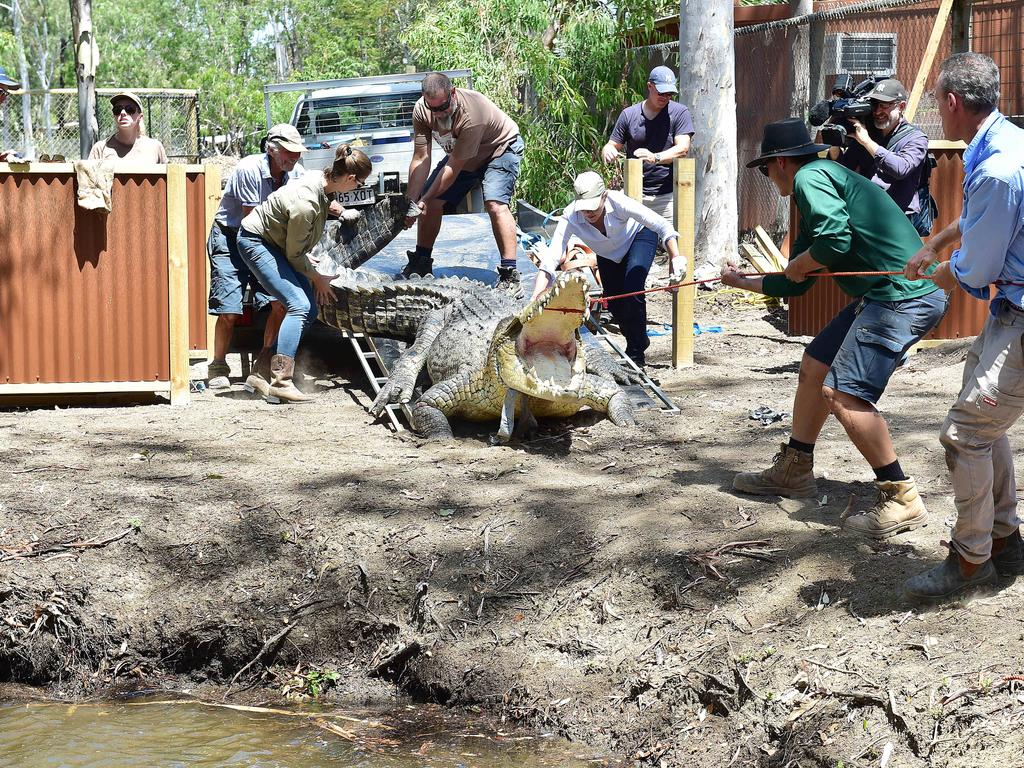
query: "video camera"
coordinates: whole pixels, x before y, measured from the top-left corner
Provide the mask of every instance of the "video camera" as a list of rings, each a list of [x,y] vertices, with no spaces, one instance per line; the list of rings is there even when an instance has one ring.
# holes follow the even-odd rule
[[[821,141],[832,146],[842,146],[846,144],[848,133],[854,129],[849,121],[853,117],[870,128],[873,109],[872,101],[865,96],[875,88],[877,83],[890,78],[890,76],[870,76],[853,87],[851,74],[842,74],[837,77],[832,89],[833,99],[820,101],[809,110],[809,122],[814,126],[821,126]],[[830,117],[831,123],[824,125]]]

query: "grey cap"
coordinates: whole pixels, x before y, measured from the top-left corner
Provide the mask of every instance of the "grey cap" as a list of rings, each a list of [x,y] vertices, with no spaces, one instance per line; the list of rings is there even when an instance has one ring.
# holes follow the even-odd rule
[[[291,152],[304,153],[306,149],[301,136],[296,127],[288,123],[282,123],[273,126],[268,132],[267,137],[268,142],[273,142],[284,149]]]
[[[577,210],[588,211],[593,211],[600,207],[602,198],[606,191],[606,186],[600,175],[593,171],[586,171],[579,174],[574,181],[574,191]]]
[[[143,106],[139,97],[131,91],[123,91],[112,96],[109,101],[113,106],[119,100],[127,99],[134,103],[138,109],[140,113],[143,111]]]
[[[893,78],[888,78],[877,83],[872,91],[866,94],[866,98],[883,102],[904,101],[908,100],[908,94],[904,85],[899,81]]]
[[[4,68],[0,67],[0,86],[10,89],[17,89],[21,87],[20,82],[14,80],[9,76]]]

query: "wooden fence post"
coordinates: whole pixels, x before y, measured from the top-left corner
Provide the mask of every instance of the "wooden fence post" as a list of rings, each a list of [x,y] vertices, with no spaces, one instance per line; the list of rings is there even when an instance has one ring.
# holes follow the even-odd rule
[[[221,170],[219,166],[206,163],[203,167],[204,171],[205,209],[205,231],[209,234],[213,227],[215,215],[219,207],[221,196]],[[217,317],[207,313],[206,335],[207,360],[212,360],[214,356],[215,332]],[[209,296],[210,282],[211,278],[209,259],[206,259],[206,295]]]
[[[695,270],[694,251],[695,225],[695,183],[696,177],[695,162],[694,158],[679,158],[674,161],[674,226],[680,234],[678,245],[681,255],[687,259],[687,278],[692,281]],[[672,366],[676,369],[693,365],[694,334],[693,329],[696,285],[689,285],[677,290],[673,298]]]
[[[642,201],[643,191],[643,163],[641,159],[626,159],[623,182],[624,186],[624,193],[629,197],[638,201]]]
[[[167,200],[167,247],[169,326],[170,399],[171,405],[184,405],[189,403],[189,341],[188,286],[187,219],[186,174],[184,165],[172,164],[167,166],[166,196]]]

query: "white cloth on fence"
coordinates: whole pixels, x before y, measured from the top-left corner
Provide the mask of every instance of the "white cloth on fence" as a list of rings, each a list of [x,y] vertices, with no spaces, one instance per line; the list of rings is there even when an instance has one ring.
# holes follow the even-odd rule
[[[77,179],[77,195],[78,205],[84,209],[91,210],[103,209],[111,212],[111,193],[114,174],[114,161],[110,159],[101,160],[78,160],[73,163]]]

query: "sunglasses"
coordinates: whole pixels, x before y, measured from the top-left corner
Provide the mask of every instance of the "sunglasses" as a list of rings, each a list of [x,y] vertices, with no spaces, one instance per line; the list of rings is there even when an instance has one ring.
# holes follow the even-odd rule
[[[447,112],[451,106],[452,100],[452,95],[449,95],[448,99],[442,104],[438,106],[433,106],[426,104],[429,111],[437,113]]]
[[[766,163],[758,166],[758,169],[763,176],[769,177],[769,167],[773,160],[768,160]]]
[[[116,118],[122,111],[130,115],[134,115],[140,111],[136,105],[132,104],[116,105],[112,107],[112,113]]]

